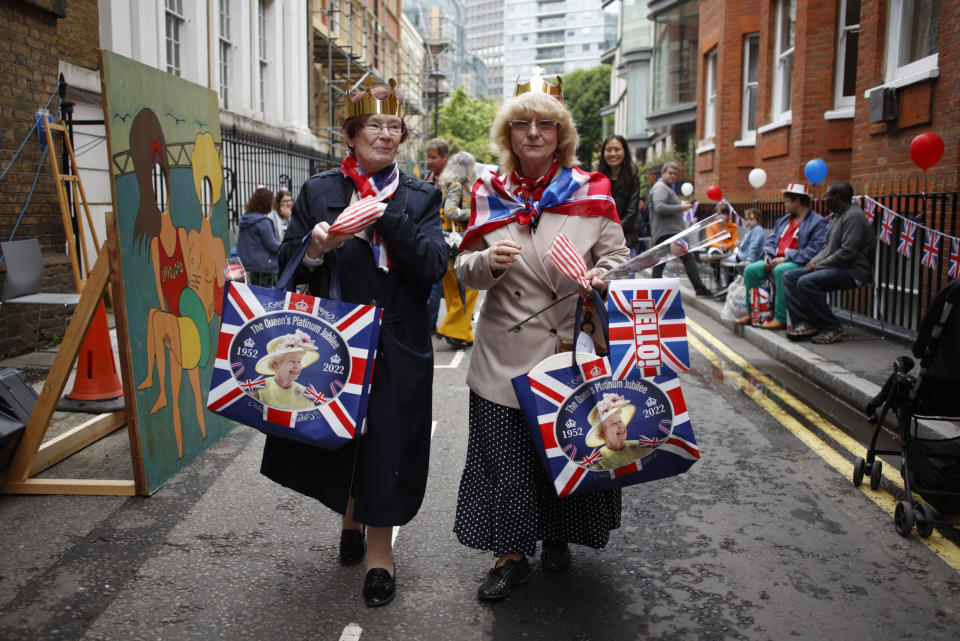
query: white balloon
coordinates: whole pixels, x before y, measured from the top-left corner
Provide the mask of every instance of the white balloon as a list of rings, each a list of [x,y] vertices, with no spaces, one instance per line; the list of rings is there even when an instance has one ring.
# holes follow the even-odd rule
[[[680,189],[682,194],[685,196],[689,196],[694,193],[694,188],[692,184],[688,182],[682,184]]]
[[[755,168],[748,173],[748,182],[755,188],[759,188],[764,185],[767,179],[766,172],[760,168]]]

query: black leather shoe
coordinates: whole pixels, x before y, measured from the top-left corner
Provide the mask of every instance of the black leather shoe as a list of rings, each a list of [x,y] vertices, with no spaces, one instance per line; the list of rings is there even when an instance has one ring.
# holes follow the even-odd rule
[[[445,337],[446,342],[454,349],[464,349],[473,345],[472,341],[468,342],[453,338],[449,337]]]
[[[478,597],[482,600],[494,601],[504,599],[510,595],[512,588],[516,585],[526,583],[530,578],[532,571],[528,562],[525,557],[520,560],[507,560],[500,567],[496,567],[490,570],[486,578],[478,589]]]
[[[394,599],[396,591],[395,578],[390,575],[389,571],[383,568],[373,568],[367,572],[363,583],[362,594],[365,605],[369,607],[376,607],[388,604]]]
[[[541,566],[544,570],[551,571],[564,571],[569,569],[571,564],[571,556],[569,548],[566,542],[554,541],[549,541],[545,540],[542,545],[541,560]]]
[[[365,553],[365,546],[364,535],[362,531],[352,530],[342,530],[339,547],[339,556],[341,565],[347,566],[351,566],[356,564],[363,560]]]

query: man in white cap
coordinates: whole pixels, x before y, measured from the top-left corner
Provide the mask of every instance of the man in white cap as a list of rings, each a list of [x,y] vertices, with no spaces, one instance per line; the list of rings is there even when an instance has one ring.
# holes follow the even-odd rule
[[[781,285],[784,273],[805,265],[824,246],[828,224],[826,220],[810,207],[811,199],[806,185],[792,182],[783,190],[785,206],[788,213],[776,221],[772,232],[765,241],[763,259],[750,264],[743,270],[744,282],[747,292],[747,315],[736,320],[736,324],[745,325],[751,323],[750,306],[751,291],[756,288],[767,278],[771,278],[774,286],[774,317],[760,325],[765,329],[782,329],[786,328],[787,312],[786,299]]]

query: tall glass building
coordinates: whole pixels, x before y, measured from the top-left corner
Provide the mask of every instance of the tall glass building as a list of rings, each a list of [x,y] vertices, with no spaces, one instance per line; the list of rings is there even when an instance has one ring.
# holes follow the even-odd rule
[[[580,69],[588,69],[600,65],[602,53],[614,45],[612,38],[616,33],[616,24],[608,24],[610,19],[597,0],[505,0],[504,18],[503,93],[507,96],[512,95],[517,79],[524,81],[529,79],[533,65],[542,66],[544,77],[561,75]]]

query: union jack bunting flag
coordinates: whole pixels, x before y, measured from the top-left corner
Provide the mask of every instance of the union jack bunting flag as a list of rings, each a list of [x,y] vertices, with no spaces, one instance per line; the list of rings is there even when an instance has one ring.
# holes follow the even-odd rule
[[[960,239],[954,237],[951,241],[951,252],[949,258],[948,276],[951,278],[960,278]]]
[[[559,497],[591,491],[621,487],[665,478],[686,472],[700,457],[678,377],[674,372],[664,368],[664,373],[651,379],[613,380],[606,372],[590,379],[590,370],[605,369],[594,362],[580,363],[574,368],[570,353],[561,353],[548,358],[528,374],[512,379],[515,390],[538,453]],[[615,428],[610,430],[609,425],[625,425],[625,436]]]
[[[678,279],[625,279],[611,281],[608,296],[610,358],[613,379],[620,380],[628,378],[651,377],[658,375],[662,368],[678,372],[687,371],[691,365],[685,319]]]
[[[224,293],[223,314],[207,406],[209,410],[269,434],[292,439],[335,450],[362,433],[379,333],[381,308],[327,300],[301,294],[228,282]]]
[[[881,230],[879,240],[889,245],[892,240],[894,217],[894,212],[890,210],[884,209],[881,224]]]
[[[899,238],[899,242],[897,252],[907,258],[911,257],[914,244],[917,227],[917,222],[904,219]]]
[[[925,229],[925,239],[921,261],[923,265],[933,270],[937,268],[939,252],[942,236],[940,232],[928,229]]]
[[[871,224],[874,222],[875,216],[876,207],[877,203],[872,198],[866,197],[865,202],[864,212],[867,216],[868,220]]]
[[[464,250],[486,234],[495,229],[515,221],[524,224],[544,211],[568,215],[591,216],[601,216],[619,222],[615,204],[611,195],[609,180],[601,174],[587,172],[574,167],[559,170],[557,176],[544,191],[539,201],[526,201],[510,192],[506,177],[501,177],[490,171],[485,171],[474,186],[472,193],[470,222],[460,245]]]

